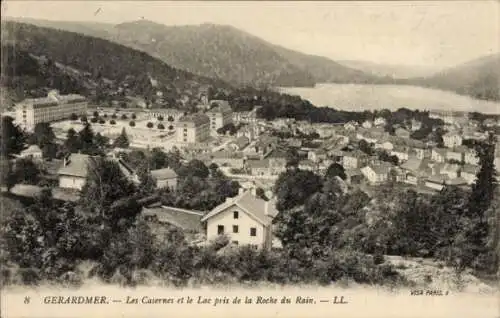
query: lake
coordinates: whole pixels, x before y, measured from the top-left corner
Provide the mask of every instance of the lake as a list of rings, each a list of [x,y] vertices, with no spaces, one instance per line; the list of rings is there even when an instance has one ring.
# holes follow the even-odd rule
[[[338,109],[360,111],[365,110],[386,109],[395,110],[402,107],[411,109],[428,110],[475,111],[485,113],[500,114],[500,103],[488,101],[479,100],[451,92],[413,86],[395,85],[369,85],[347,84],[318,84],[313,88],[294,87],[288,88],[279,88],[279,91],[294,95],[298,95],[319,107],[326,106]]]

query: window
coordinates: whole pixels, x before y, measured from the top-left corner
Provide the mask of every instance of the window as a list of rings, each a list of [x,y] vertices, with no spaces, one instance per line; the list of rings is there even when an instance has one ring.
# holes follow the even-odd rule
[[[233,233],[238,233],[239,232],[239,228],[238,225],[233,225]]]
[[[235,245],[238,245],[240,243],[236,240],[231,242]]]
[[[239,212],[238,211],[234,211],[233,213],[233,217],[234,219],[238,219],[239,217]]]
[[[222,225],[218,225],[217,230],[218,235],[224,234],[224,226]]]
[[[250,236],[256,236],[256,231],[257,229],[253,227],[251,228],[250,229]]]

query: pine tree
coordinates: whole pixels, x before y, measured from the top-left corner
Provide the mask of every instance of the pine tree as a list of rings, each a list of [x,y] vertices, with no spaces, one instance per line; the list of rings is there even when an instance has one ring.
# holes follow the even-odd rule
[[[116,138],[114,142],[114,146],[120,148],[128,148],[129,146],[129,140],[125,130],[125,128],[123,128],[121,134]]]

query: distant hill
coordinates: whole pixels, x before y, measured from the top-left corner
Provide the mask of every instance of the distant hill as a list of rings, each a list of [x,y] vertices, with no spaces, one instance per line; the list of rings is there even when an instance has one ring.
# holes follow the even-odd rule
[[[471,96],[475,98],[480,99],[496,101],[500,101],[500,53],[479,58],[461,65],[446,69],[432,76],[426,77],[413,78],[401,81],[402,84],[408,84],[453,91],[459,94]]]
[[[386,83],[387,79],[377,77],[342,65],[324,57],[309,55],[284,48],[267,42],[257,37],[230,26],[209,24],[182,26],[168,26],[145,20],[123,23],[110,28],[110,25],[93,25],[87,22],[64,22],[40,20],[29,20],[30,23],[55,28],[72,31],[103,38],[143,51],[166,62],[170,65],[196,74],[224,80],[231,83],[258,86],[290,86],[309,87],[322,82],[347,83]]]
[[[185,71],[176,69],[163,62],[144,53],[113,42],[72,32],[41,27],[29,24],[8,21],[2,23],[2,47],[11,47],[9,55],[5,55],[5,65],[15,64],[16,69],[7,71],[6,85],[19,91],[19,84],[12,81],[13,76],[22,78],[30,77],[34,79],[45,77],[53,81],[58,75],[56,68],[78,85],[71,90],[98,94],[100,89],[115,91],[119,86],[128,94],[141,96],[148,100],[153,98],[158,90],[162,91],[165,99],[171,103],[177,103],[182,98],[195,103],[201,89],[205,90],[209,87],[215,87],[223,89],[230,86],[224,82],[192,74]],[[52,74],[36,67],[34,61],[43,61],[51,66]],[[23,59],[22,63],[10,63],[16,60]],[[41,81],[41,86],[46,85]]]
[[[371,62],[367,61],[351,60],[339,60],[338,63],[345,66],[358,70],[365,72],[363,73],[371,74],[375,76],[383,77],[387,77],[397,79],[402,79],[420,77],[434,75],[437,71],[434,67],[416,66],[406,65],[390,64],[384,64]]]
[[[209,24],[205,24],[194,26],[167,26],[144,20],[118,24],[111,39],[119,43],[132,46],[142,50],[169,63],[174,66],[197,74],[214,78],[219,78],[232,83],[245,84],[257,86],[273,85],[280,86],[313,86],[315,81],[312,75],[291,63],[270,48],[269,44],[256,37],[232,27]]]

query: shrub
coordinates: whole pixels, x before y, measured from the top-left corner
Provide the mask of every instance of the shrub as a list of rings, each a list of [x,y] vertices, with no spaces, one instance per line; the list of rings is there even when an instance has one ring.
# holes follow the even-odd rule
[[[385,259],[384,260],[384,255],[381,253],[376,253],[373,257],[374,263],[377,265],[384,263]]]
[[[106,114],[104,114],[103,117],[106,118],[109,116]]]
[[[122,114],[121,119],[124,120],[128,119],[128,118],[126,114]]]
[[[99,118],[99,124],[104,124],[107,122],[105,120],[101,118],[100,120]]]
[[[167,120],[170,122],[173,122],[174,120],[173,116],[168,116]]]
[[[173,130],[174,128],[173,124],[172,126],[171,124],[168,128],[169,130]]]
[[[117,119],[117,115],[115,114],[114,114],[110,117],[113,119]]]
[[[136,115],[134,112],[131,116],[132,119],[136,119]]]
[[[135,122],[134,121],[130,121],[129,125],[132,127],[135,127]]]
[[[148,122],[146,126],[149,128],[153,128],[154,126],[152,122]]]
[[[164,125],[160,123],[160,124],[157,125],[157,128],[162,130],[166,128],[165,127]]]
[[[93,113],[93,117],[99,117],[99,112],[98,111],[94,111]]]
[[[162,117],[161,115],[157,117],[158,121],[163,121],[164,120],[163,115]]]
[[[115,125],[116,123],[116,121],[112,119],[111,121],[110,119],[110,123],[111,125]]]
[[[73,121],[78,119],[78,118],[77,114],[73,113],[70,115],[70,120],[74,120]]]
[[[97,123],[98,122],[98,118],[97,117],[93,117],[90,119],[91,123]]]
[[[86,123],[88,121],[87,116],[81,116],[80,120],[81,120],[82,123]]]

